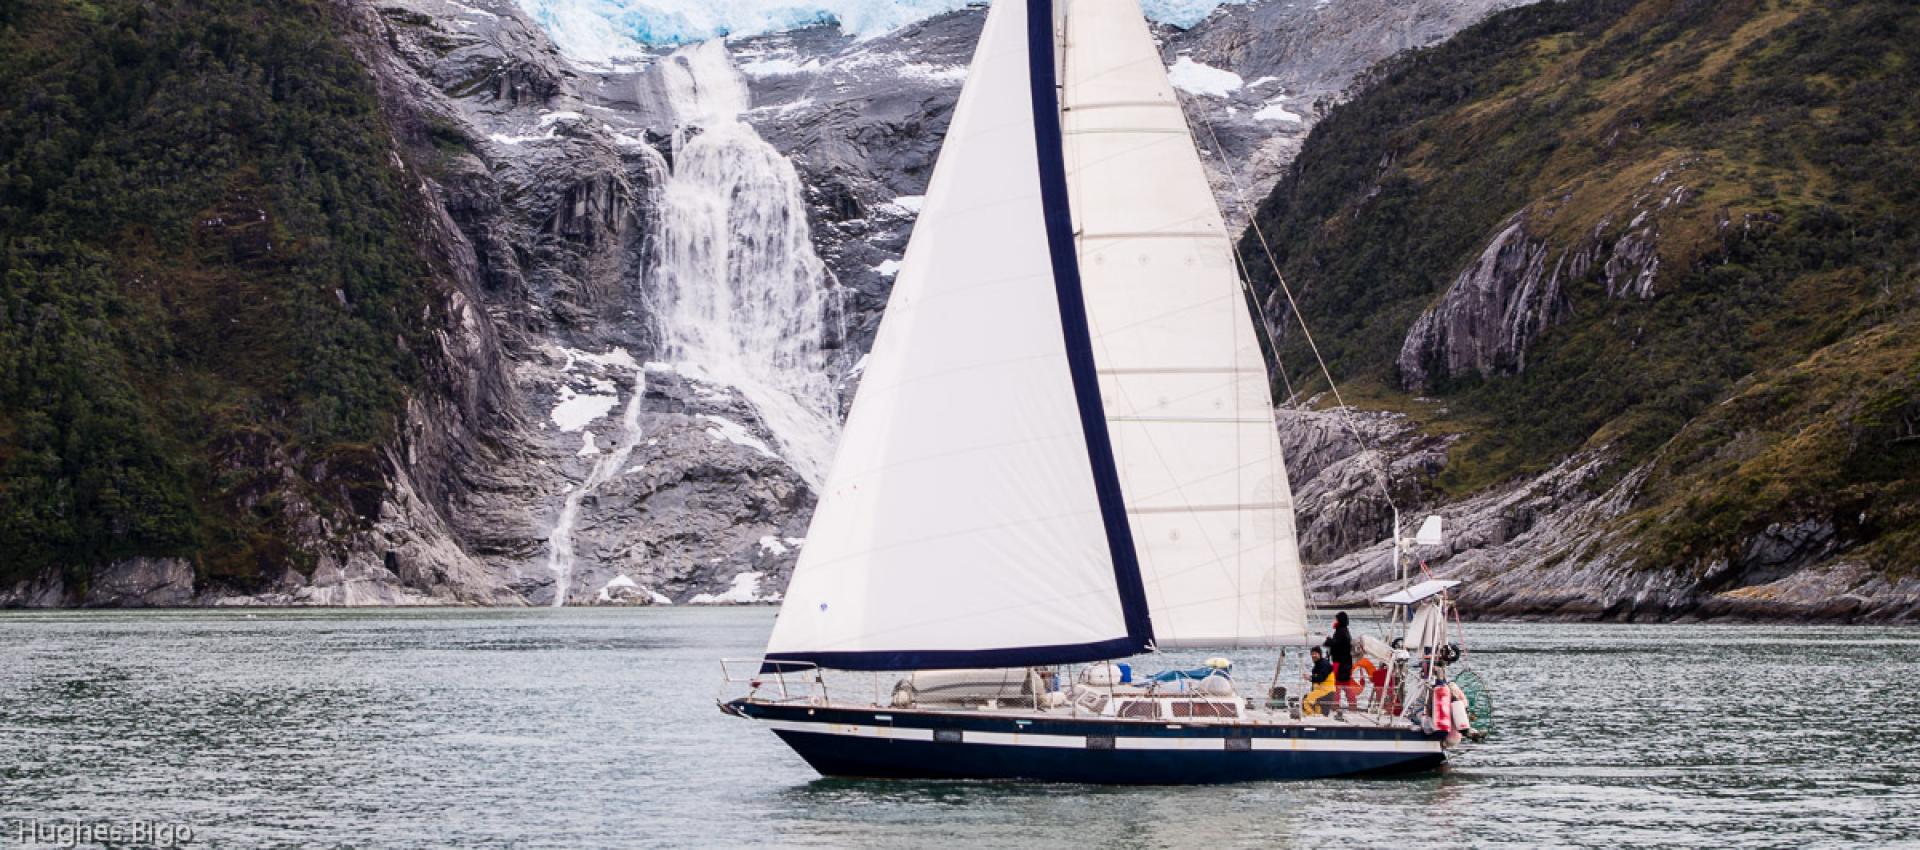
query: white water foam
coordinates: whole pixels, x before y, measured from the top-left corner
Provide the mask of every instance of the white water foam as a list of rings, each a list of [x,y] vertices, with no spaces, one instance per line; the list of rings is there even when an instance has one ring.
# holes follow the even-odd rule
[[[831,286],[812,243],[799,179],[791,163],[739,118],[750,106],[745,80],[733,66],[724,43],[716,40],[680,49],[655,67],[675,119],[673,171],[662,191],[660,251],[648,284],[665,354],[685,374],[738,390],[775,438],[780,455],[804,480],[817,487],[822,483],[839,431],[838,402],[820,349]]]

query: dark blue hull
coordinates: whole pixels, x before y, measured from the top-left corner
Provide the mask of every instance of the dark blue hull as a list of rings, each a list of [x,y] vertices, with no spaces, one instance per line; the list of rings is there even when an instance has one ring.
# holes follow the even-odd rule
[[[1339,726],[1244,724],[1187,725],[1083,718],[1019,720],[965,713],[791,706],[736,701],[724,707],[731,713],[768,722],[779,736],[822,775],[848,778],[1019,780],[1103,784],[1203,784],[1377,775],[1430,770],[1445,761],[1437,737],[1415,731]]]

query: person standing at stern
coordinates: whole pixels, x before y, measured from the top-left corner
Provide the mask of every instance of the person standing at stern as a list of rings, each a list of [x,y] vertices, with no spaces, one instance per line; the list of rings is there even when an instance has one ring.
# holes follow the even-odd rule
[[[1353,642],[1348,627],[1348,615],[1343,611],[1336,614],[1332,634],[1324,643],[1334,667],[1335,685],[1339,693],[1338,702],[1344,702],[1346,707],[1357,708],[1360,686],[1354,679]]]

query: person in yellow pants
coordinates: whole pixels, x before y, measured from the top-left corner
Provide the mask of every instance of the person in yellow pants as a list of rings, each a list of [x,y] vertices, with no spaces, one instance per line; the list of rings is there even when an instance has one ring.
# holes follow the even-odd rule
[[[1312,687],[1302,703],[1303,713],[1307,715],[1320,715],[1324,713],[1320,704],[1322,700],[1335,694],[1334,665],[1325,658],[1321,649],[1315,646],[1310,653],[1312,665],[1308,678]]]

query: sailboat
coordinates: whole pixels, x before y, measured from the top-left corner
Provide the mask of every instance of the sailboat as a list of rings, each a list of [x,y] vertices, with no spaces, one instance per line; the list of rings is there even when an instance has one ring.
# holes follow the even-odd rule
[[[825,776],[1010,779],[1107,783],[1191,783],[1320,777],[1428,769],[1445,759],[1443,671],[1431,654],[1446,637],[1443,588],[1405,588],[1423,630],[1397,653],[1394,697],[1366,710],[1317,711],[1278,683],[1250,697],[1237,691],[1227,662],[1150,677],[1118,661],[1163,649],[1263,650],[1313,645],[1297,547],[1292,498],[1273,416],[1269,377],[1226,227],[1208,185],[1197,148],[1136,0],[994,0],[802,551],[763,657],[743,680],[752,692],[720,703],[722,711],[765,724]],[[890,691],[864,699],[836,680],[850,670],[903,673]]]

